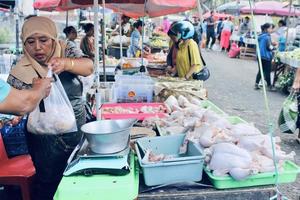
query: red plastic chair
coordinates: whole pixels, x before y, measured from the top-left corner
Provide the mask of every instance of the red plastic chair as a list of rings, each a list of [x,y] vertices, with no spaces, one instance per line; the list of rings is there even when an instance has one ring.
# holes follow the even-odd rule
[[[7,185],[17,185],[21,187],[22,197],[23,200],[30,200],[30,192],[31,188],[30,187],[33,177],[35,173],[35,169],[31,159],[30,155],[25,155],[17,156],[12,158],[8,158],[2,138],[2,136],[0,133],[0,184]]]

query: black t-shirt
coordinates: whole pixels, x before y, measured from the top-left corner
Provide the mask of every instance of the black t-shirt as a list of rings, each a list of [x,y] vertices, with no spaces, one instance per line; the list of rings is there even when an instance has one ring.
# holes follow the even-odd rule
[[[210,16],[207,20],[207,30],[211,30],[209,31],[214,30],[214,24],[214,20],[212,16]],[[213,23],[213,24],[209,24],[212,23]]]

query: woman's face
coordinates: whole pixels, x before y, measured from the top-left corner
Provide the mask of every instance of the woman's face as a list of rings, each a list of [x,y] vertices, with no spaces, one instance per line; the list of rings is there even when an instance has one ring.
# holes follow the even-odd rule
[[[271,25],[267,30],[268,33],[272,33],[273,31],[273,27]]]
[[[77,31],[74,29],[69,33],[68,38],[68,39],[73,41],[74,40],[77,38]]]
[[[53,40],[47,36],[42,34],[36,33],[27,38],[27,39],[24,44],[26,50],[32,58],[34,58],[38,63],[45,64],[48,59],[50,58],[54,44]]]
[[[94,28],[92,28],[85,34],[88,36],[93,36],[94,34]]]

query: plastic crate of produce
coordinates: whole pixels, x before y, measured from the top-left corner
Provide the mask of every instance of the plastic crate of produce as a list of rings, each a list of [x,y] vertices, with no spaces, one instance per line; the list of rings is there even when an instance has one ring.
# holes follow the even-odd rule
[[[211,102],[212,101],[207,100],[203,100],[202,102],[201,100],[201,104],[203,108],[211,110],[217,113],[217,114],[226,115],[226,113],[220,108]]]
[[[262,173],[255,175],[253,175],[244,180],[240,181],[235,181],[232,177],[228,176],[222,177],[215,176],[206,168],[205,167],[205,171],[214,187],[218,189],[222,189],[237,188],[255,186],[266,185],[275,184],[275,174],[271,172],[266,173]],[[300,168],[294,163],[290,161],[286,161],[283,167],[283,171],[279,173],[279,183],[288,183],[293,182],[297,179],[297,175],[300,171]]]
[[[237,124],[244,123],[248,123],[246,121],[241,118],[237,116],[229,116],[227,119],[230,123],[234,125]]]
[[[117,103],[109,104],[111,103],[107,104],[103,104],[101,108],[102,119],[123,119],[134,118],[140,120],[144,120],[145,118],[158,116],[159,117],[164,117],[167,115],[165,105],[162,103]],[[157,108],[161,107],[163,109],[159,110],[163,112],[153,113],[145,113],[141,112],[137,113],[119,113],[121,114],[115,113],[104,113],[105,110],[110,109],[118,108],[123,109],[141,110],[142,108],[143,107],[150,107]]]
[[[185,134],[177,134],[179,135],[166,136],[147,138],[138,139],[135,145],[136,150],[140,166],[141,166],[145,183],[146,185],[151,186],[155,185],[168,184],[176,182],[185,181],[200,181],[202,178],[203,167],[204,161],[204,156],[202,150],[194,144],[190,142],[188,144],[187,153],[183,155],[179,155],[179,149],[182,144],[184,140]],[[150,149],[155,154],[173,155],[175,159],[171,161],[161,161],[156,163],[152,163],[146,164],[142,163],[142,158],[144,157],[144,153],[145,149]],[[179,158],[181,160],[175,160]]]

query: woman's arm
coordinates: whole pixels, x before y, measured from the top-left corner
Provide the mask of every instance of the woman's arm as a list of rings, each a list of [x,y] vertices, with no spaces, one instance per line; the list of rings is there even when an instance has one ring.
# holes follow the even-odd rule
[[[88,76],[92,74],[93,72],[93,63],[91,59],[87,58],[52,58],[48,64],[49,68],[51,68],[54,73],[58,74],[64,71],[70,72],[74,74],[84,76]]]
[[[197,66],[199,65],[192,65],[189,70],[185,76],[185,79],[188,79],[186,80],[190,79],[190,78],[193,74],[194,73],[198,72],[197,71]]]
[[[299,90],[300,88],[300,68],[297,68],[297,70],[295,76],[295,77],[292,88],[296,90]]]

